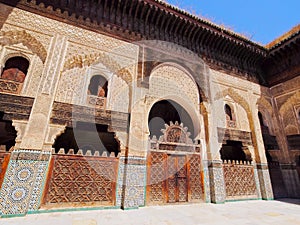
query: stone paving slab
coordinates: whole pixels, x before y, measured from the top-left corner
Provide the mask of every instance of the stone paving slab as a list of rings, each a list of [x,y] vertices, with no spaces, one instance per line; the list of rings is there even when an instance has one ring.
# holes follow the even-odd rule
[[[180,205],[157,206],[145,207],[134,210],[121,210],[117,209],[107,210],[97,210],[70,212],[64,212],[48,213],[28,215],[24,217],[6,218],[0,219],[0,225],[33,225],[37,224],[48,225],[134,225],[193,225],[204,224],[217,225],[221,224],[240,225],[256,225],[271,224],[300,225],[300,199],[285,199],[278,201],[264,201],[260,200],[233,202],[228,202],[224,204],[203,204]]]

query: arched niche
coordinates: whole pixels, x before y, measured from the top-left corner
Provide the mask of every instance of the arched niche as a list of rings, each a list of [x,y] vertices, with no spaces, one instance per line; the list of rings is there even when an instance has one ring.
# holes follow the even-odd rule
[[[235,128],[236,126],[236,117],[235,113],[234,108],[230,103],[226,103],[224,106],[225,117],[226,123],[226,127],[231,128]]]
[[[104,76],[100,75],[93,75],[90,80],[89,82],[88,89],[88,95],[91,95],[99,97],[107,97],[108,91],[108,81]]]
[[[198,133],[196,125],[186,109],[176,102],[172,100],[161,100],[153,104],[149,113],[148,120],[148,126],[150,134],[151,139],[154,135],[159,138],[162,134],[162,129],[166,128],[165,127],[165,124],[175,123],[180,124],[182,123],[185,127],[187,127],[190,133],[190,136],[193,140],[197,135]]]
[[[21,56],[15,56],[8,58],[5,62],[4,67],[1,73],[0,80],[2,82],[0,91],[2,92],[6,92],[10,93],[19,94],[21,91],[28,71],[29,65],[30,64],[29,60]]]
[[[108,132],[108,126],[104,125],[81,122],[77,122],[75,127],[67,127],[64,133],[57,137],[53,146],[54,147],[56,154],[60,149],[64,149],[67,153],[69,149],[73,149],[75,154],[81,149],[85,155],[89,149],[93,155],[97,151],[102,155],[104,151],[109,154],[113,152],[117,156],[120,152],[120,146],[119,142],[115,138],[115,132]]]
[[[238,141],[227,140],[226,143],[223,144],[221,149],[220,150],[221,159],[224,160],[229,160],[248,161],[252,161],[251,154],[245,147],[244,148],[242,142]]]
[[[226,116],[226,120],[233,120],[233,113],[231,107],[227,104],[225,104],[224,108]]]

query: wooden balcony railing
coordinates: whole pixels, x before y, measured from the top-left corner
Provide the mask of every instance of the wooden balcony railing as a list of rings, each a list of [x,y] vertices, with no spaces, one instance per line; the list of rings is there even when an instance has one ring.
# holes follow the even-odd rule
[[[92,95],[88,95],[87,97],[87,101],[88,105],[103,109],[107,108],[106,107],[106,97],[100,97]]]
[[[0,92],[7,93],[11,93],[16,94],[20,93],[23,85],[23,83],[18,82],[10,80],[5,79],[1,79],[0,77]]]
[[[236,128],[236,121],[230,120],[225,121],[227,122],[227,127],[230,128]]]

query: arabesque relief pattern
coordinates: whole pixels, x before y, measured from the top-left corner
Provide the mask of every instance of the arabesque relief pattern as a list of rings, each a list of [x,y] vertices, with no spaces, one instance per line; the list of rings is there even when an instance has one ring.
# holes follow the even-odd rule
[[[165,201],[164,192],[164,182],[166,178],[165,173],[165,160],[166,162],[165,155],[162,153],[154,152],[150,154],[150,161],[148,158],[148,165],[150,172],[150,176],[148,176],[148,201],[154,204],[161,204]]]
[[[46,196],[44,203],[47,205],[54,203],[97,203],[107,205],[115,205],[115,197],[118,162],[118,158],[111,157],[107,158],[92,156],[64,155],[58,155],[53,155],[52,158],[49,182]]]
[[[189,163],[190,172],[189,177],[190,186],[191,194],[191,201],[203,200],[204,190],[204,185],[202,181],[204,180],[203,174],[201,174],[201,167],[200,163],[201,163],[200,155],[192,155],[189,159],[188,163]]]
[[[224,176],[226,191],[226,199],[237,198],[257,198],[256,185],[254,175],[254,169],[253,165],[250,164],[250,162],[242,162],[234,161],[226,163],[228,162],[223,163]]]
[[[150,90],[149,94],[152,96],[158,96],[159,98],[163,97],[172,96],[176,96],[180,97],[186,101],[190,104],[197,106],[199,102],[199,95],[196,90],[198,89],[196,84],[193,80],[187,73],[180,69],[172,65],[164,65],[155,69],[152,73],[150,79]]]
[[[0,34],[0,45],[12,45],[16,44],[21,43],[29,49],[34,53],[39,56],[43,63],[44,62],[45,62],[47,56],[47,52],[43,45],[34,37],[30,34],[28,33],[24,30],[21,31],[17,30],[13,30],[9,31],[6,32],[1,30]]]

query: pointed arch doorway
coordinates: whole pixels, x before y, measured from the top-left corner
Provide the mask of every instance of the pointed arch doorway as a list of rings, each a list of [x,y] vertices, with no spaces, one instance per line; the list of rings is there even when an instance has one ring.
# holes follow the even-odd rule
[[[201,172],[200,142],[194,140],[196,134],[193,122],[189,114],[182,106],[171,100],[163,100],[154,104],[149,114],[148,122],[150,134],[149,152],[147,158],[147,192],[146,199],[147,205],[157,205],[173,203],[194,202],[199,202],[203,200],[203,175]]]

